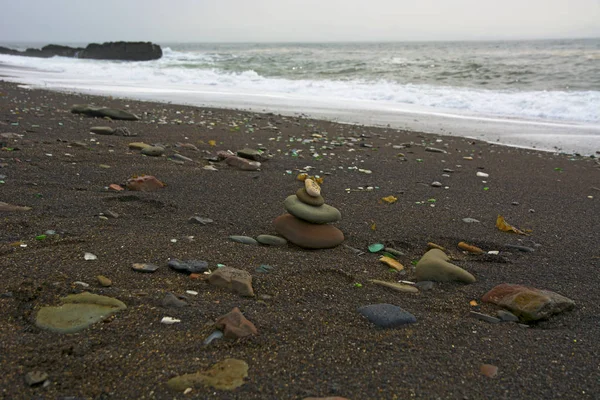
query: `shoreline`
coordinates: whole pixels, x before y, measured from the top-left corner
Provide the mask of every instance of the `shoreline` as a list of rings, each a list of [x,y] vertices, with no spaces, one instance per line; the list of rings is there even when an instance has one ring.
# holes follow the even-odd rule
[[[0,202],[31,207],[31,211],[0,213],[4,229],[0,229],[0,305],[6,312],[0,325],[0,396],[13,399],[79,397],[83,398],[156,399],[189,397],[168,389],[166,382],[175,376],[204,370],[227,358],[243,359],[250,367],[243,385],[231,392],[199,387],[190,392],[192,397],[220,399],[304,399],[308,397],[342,396],[349,399],[440,398],[469,398],[592,399],[598,396],[597,369],[600,304],[597,237],[600,165],[595,159],[501,146],[465,138],[336,123],[306,118],[149,102],[21,88],[15,83],[0,82],[0,133],[13,132],[24,136],[9,140],[0,154]],[[251,246],[228,241],[230,235],[274,234],[272,220],[285,212],[282,201],[300,187],[295,175],[305,170],[324,177],[323,197],[343,215],[337,226],[345,235],[344,244],[366,252],[360,256],[342,245],[328,250],[305,250],[290,244],[283,247]],[[481,301],[482,295],[500,283],[523,284],[554,291],[575,300],[576,308],[525,328],[513,323],[492,324],[470,317],[471,310],[494,316],[499,307]],[[60,304],[60,297],[86,291],[115,298],[127,304],[127,309],[74,335],[57,334],[35,327],[35,315],[41,307]],[[431,291],[400,293],[372,284],[370,280],[415,280],[413,263],[425,253],[429,241],[445,247],[455,263],[477,277],[475,284],[436,283]],[[222,263],[251,273],[256,298],[243,297],[169,269],[168,260],[206,260],[212,270]],[[259,334],[239,341],[220,339],[204,347],[216,319],[237,307],[256,327]],[[417,317],[417,323],[396,329],[377,329],[356,311],[362,306],[381,303],[398,305]],[[263,163],[260,171],[241,171],[222,162],[213,164],[218,171],[204,169],[217,151],[264,147],[273,157]],[[141,116],[140,121],[113,121],[70,113],[72,104],[94,104],[127,110]],[[168,185],[156,192],[111,192],[104,188],[140,174],[152,174]],[[404,272],[391,271],[366,249],[375,242],[403,251]],[[501,254],[502,259],[478,258],[456,248],[460,240]],[[128,148],[131,142],[163,144],[167,156],[149,157]],[[91,126],[125,127],[137,137],[91,135]],[[532,230],[528,237],[500,231],[494,226],[498,214],[517,227]],[[28,386],[23,377],[32,370],[48,373],[48,386]],[[190,306],[167,309],[161,304],[168,292],[186,300]],[[154,274],[141,274],[130,267],[142,261],[160,266]],[[498,376],[490,379],[479,372],[482,363],[498,366]],[[214,220],[205,226],[187,222],[194,215]],[[112,285],[104,288],[95,279],[100,274],[112,280]],[[506,245],[530,246],[534,252],[515,252]],[[176,163],[168,159],[177,153],[193,160]],[[176,325],[160,324],[164,316],[182,320]],[[51,229],[58,238],[35,239]],[[389,205],[381,198],[392,195],[399,200]],[[84,261],[86,251],[99,257],[95,261]],[[98,218],[110,209],[118,218]],[[427,146],[442,149],[447,153],[426,152]],[[262,265],[271,265],[270,272],[256,271]],[[178,146],[189,142],[199,150]],[[466,224],[464,217],[481,221]]]
[[[568,122],[553,120],[520,119],[508,117],[478,115],[464,111],[427,108],[406,104],[401,105],[346,99],[335,102],[286,94],[237,93],[227,89],[216,90],[208,85],[201,90],[175,85],[168,87],[137,87],[122,85],[100,84],[96,82],[80,83],[63,81],[52,73],[4,66],[0,63],[0,77],[36,89],[44,89],[103,96],[113,96],[126,99],[225,109],[267,113],[271,112],[289,116],[306,115],[313,118],[335,122],[380,127],[388,127],[432,134],[443,134],[475,139],[522,148],[570,154],[594,155],[600,151],[600,125],[592,123]],[[2,74],[2,69],[12,71],[12,75]],[[34,82],[45,81],[46,87]]]

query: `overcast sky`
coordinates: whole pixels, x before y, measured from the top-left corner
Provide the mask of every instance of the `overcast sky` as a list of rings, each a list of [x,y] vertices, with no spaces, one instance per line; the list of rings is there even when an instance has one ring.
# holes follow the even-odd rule
[[[600,0],[209,0],[0,0],[0,42],[34,42],[53,43],[129,40],[138,40],[159,42],[194,42],[371,41],[513,39],[600,37]]]

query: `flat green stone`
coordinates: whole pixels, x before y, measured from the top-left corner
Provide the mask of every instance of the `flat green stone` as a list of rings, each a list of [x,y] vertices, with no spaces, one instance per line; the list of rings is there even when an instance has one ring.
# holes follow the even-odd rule
[[[125,304],[116,299],[87,292],[78,294],[70,295],[61,299],[65,304],[55,307],[50,306],[41,308],[36,315],[36,324],[39,328],[48,330],[59,333],[74,333],[84,329],[96,322],[103,320],[120,311],[127,308]]]

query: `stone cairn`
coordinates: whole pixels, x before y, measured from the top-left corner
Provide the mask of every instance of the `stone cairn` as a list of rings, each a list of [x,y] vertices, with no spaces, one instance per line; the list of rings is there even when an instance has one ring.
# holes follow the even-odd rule
[[[288,213],[281,215],[274,220],[275,231],[291,242],[303,248],[310,249],[322,249],[335,247],[343,242],[345,236],[338,228],[329,224],[341,220],[341,213],[335,208],[326,204],[321,194],[321,188],[313,179],[307,178],[303,181],[305,187],[298,190],[295,195],[288,196],[284,202],[284,207]]]

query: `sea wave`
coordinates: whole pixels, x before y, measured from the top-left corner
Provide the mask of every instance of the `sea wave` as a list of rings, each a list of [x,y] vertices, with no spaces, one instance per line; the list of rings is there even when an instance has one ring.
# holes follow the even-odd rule
[[[0,56],[0,64],[15,68],[32,68],[45,73],[36,77],[43,83],[76,81],[87,82],[91,85],[107,84],[159,88],[177,87],[200,90],[209,87],[239,92],[295,96],[306,99],[314,98],[320,101],[342,102],[346,100],[370,101],[383,106],[410,104],[434,109],[453,110],[479,115],[575,122],[600,122],[600,91],[541,91],[491,90],[423,84],[400,84],[386,80],[344,79],[291,79],[266,77],[251,69],[240,72],[225,71],[216,67],[215,62],[219,57],[236,57],[232,55],[200,52],[177,52],[168,47],[163,50],[164,58],[150,62],[124,62],[84,60],[56,57],[48,59],[8,56]]]

